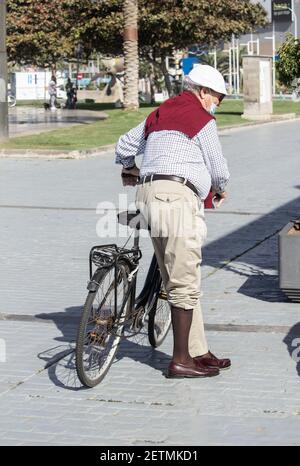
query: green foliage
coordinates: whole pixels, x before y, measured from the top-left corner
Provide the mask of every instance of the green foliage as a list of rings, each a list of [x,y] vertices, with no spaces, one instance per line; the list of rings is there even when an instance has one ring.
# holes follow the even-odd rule
[[[288,34],[285,41],[278,50],[278,54],[281,56],[276,66],[278,71],[279,82],[289,87],[294,79],[300,78],[300,43],[299,39],[295,39],[292,34]]]
[[[73,41],[68,32],[71,26],[65,8],[65,2],[60,0],[17,0],[7,0],[7,47],[9,59],[12,63],[25,64],[29,64],[41,66],[54,66],[56,63],[72,53]]]
[[[161,3],[159,11],[155,0],[143,0],[140,5],[140,23],[139,38],[141,45],[142,53],[149,51],[155,56],[171,55],[174,48],[181,49],[194,44],[203,44],[212,45],[221,40],[230,39],[233,32],[237,35],[247,32],[257,25],[264,25],[265,13],[261,6],[252,4],[247,0],[226,0],[216,0],[212,1],[204,0],[168,0]]]
[[[165,0],[159,3],[159,9],[157,0],[139,0],[139,44],[140,54],[144,56],[151,55],[154,59],[161,56],[171,55],[174,49],[181,49],[194,44],[213,44],[222,39],[230,39],[232,33],[238,35],[249,31],[256,26],[261,26],[266,23],[266,12],[259,4],[254,4],[247,0],[213,0]],[[82,38],[84,42],[88,40],[97,51],[119,56],[122,52],[122,42],[123,17],[122,12],[123,0],[100,0],[96,1],[90,0],[66,0],[71,7],[73,14],[78,23],[74,26],[75,35]]]
[[[94,50],[106,55],[121,55],[123,51],[123,0],[8,0],[8,52],[10,60],[19,63],[30,63],[44,66],[55,63],[61,59],[68,59],[74,57],[74,46],[79,39],[83,41],[86,56]],[[164,57],[173,53],[174,49],[182,49],[194,44],[214,44],[220,40],[230,39],[232,32],[237,35],[247,32],[256,26],[261,26],[267,21],[264,9],[258,4],[254,4],[247,0],[165,0],[158,5],[158,0],[139,0],[139,47],[140,55],[156,64]]]

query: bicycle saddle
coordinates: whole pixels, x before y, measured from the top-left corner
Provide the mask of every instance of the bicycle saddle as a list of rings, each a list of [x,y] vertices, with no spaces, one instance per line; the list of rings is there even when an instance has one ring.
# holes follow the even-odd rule
[[[147,223],[142,215],[139,210],[135,211],[124,211],[117,214],[118,222],[120,224],[129,226],[131,228],[140,229],[144,229],[148,230],[149,229]]]

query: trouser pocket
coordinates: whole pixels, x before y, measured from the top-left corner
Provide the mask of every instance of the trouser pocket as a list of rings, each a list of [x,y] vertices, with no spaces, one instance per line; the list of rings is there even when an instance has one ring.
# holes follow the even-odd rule
[[[184,230],[185,230],[187,222],[188,210],[187,203],[180,193],[158,192],[153,195],[150,207],[151,230],[152,236],[168,237],[173,236],[181,236],[185,234]]]

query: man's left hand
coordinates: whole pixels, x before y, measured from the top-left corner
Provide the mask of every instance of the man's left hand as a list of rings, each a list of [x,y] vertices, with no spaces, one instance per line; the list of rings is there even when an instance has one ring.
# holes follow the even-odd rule
[[[216,208],[218,208],[222,205],[224,201],[227,197],[227,192],[223,191],[225,192],[219,193],[214,193],[213,191],[213,200]]]

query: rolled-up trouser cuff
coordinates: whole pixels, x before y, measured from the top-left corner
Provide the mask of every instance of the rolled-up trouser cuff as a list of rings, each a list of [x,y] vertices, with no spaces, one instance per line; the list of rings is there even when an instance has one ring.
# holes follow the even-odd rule
[[[170,305],[175,307],[180,308],[187,310],[194,309],[197,307],[198,300],[200,297],[200,292],[194,299],[190,296],[186,295],[180,296],[177,292],[173,293],[171,292],[167,292],[168,300],[168,301]]]

